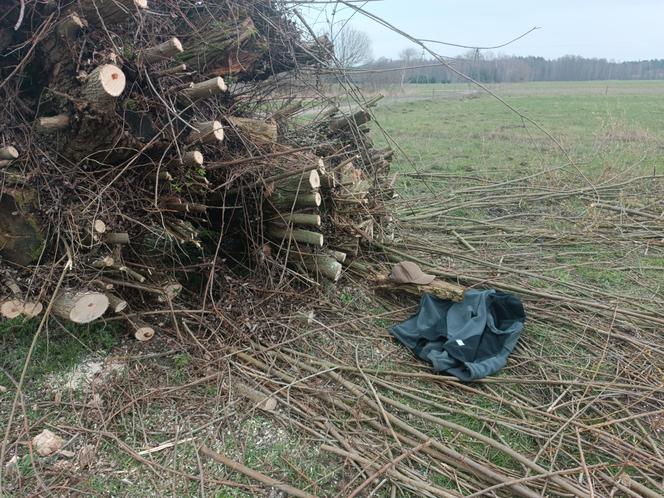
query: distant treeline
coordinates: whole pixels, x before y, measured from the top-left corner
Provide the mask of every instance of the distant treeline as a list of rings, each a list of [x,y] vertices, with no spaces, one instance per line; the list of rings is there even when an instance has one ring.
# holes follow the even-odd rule
[[[479,81],[489,83],[544,81],[631,80],[643,80],[664,79],[664,59],[660,60],[625,62],[615,62],[604,59],[591,59],[578,56],[566,56],[553,60],[548,60],[542,57],[519,57],[515,56],[503,57],[480,56],[459,58],[450,60],[450,64],[459,71]],[[417,84],[453,83],[466,81],[452,71],[431,60],[411,57],[397,60],[382,58],[353,69],[351,73],[353,79],[359,84],[388,85],[408,83]],[[401,69],[407,67],[411,69]]]

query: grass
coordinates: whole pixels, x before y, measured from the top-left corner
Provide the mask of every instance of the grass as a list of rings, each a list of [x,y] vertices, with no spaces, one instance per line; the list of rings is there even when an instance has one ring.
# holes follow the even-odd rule
[[[403,161],[395,162],[395,169],[407,172],[419,171],[487,175],[523,176],[529,172],[566,164],[568,159],[551,140],[530,124],[526,124],[500,102],[487,95],[471,99],[463,98],[454,93],[432,98],[425,97],[430,90],[427,85],[420,85],[423,98],[415,100],[387,98],[377,107],[376,116],[382,126],[414,162],[414,167]],[[664,94],[664,82],[593,82],[573,84],[541,83],[530,85],[504,85],[496,89],[508,103],[538,123],[556,137],[586,175],[596,175],[636,168],[646,171],[664,171],[661,153],[664,143],[661,132],[661,117],[664,113],[664,99],[653,97],[653,92]]]
[[[38,382],[49,373],[68,371],[76,365],[84,356],[95,355],[107,355],[118,342],[118,332],[114,327],[104,324],[82,325],[71,325],[66,329],[52,321],[42,332],[36,343],[32,359],[27,370],[27,379],[31,382]],[[26,356],[38,327],[39,322],[18,318],[10,321],[0,321],[0,350],[4,352],[0,360],[2,385],[9,387],[9,379],[2,372],[9,373],[16,381],[20,375]]]

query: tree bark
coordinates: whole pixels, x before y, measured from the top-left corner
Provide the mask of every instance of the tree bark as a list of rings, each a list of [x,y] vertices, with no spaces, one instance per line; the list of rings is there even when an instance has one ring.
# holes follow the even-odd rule
[[[322,201],[321,195],[317,192],[311,193],[301,193],[297,194],[293,192],[289,192],[277,190],[268,198],[268,202],[277,210],[289,210],[295,208],[315,208],[320,206]]]
[[[143,50],[139,52],[138,59],[145,64],[153,64],[165,61],[171,59],[183,51],[183,46],[179,39],[174,37],[160,44]]]
[[[303,262],[305,267],[309,270],[319,274],[332,281],[337,282],[341,276],[342,272],[342,265],[334,257],[323,254],[318,254],[314,255],[307,255],[303,256]]]
[[[113,312],[117,314],[123,312],[128,306],[128,302],[114,294],[106,292],[105,294],[109,301],[109,309]]]
[[[221,123],[215,120],[216,121],[195,122],[191,124],[194,128],[187,138],[186,143],[191,144],[199,143],[201,144],[222,142],[224,138],[224,130]]]
[[[324,238],[322,234],[320,233],[297,228],[288,228],[281,226],[272,224],[268,226],[267,234],[276,239],[290,239],[302,243],[321,247],[323,246]]]
[[[60,132],[66,130],[70,127],[70,116],[67,114],[61,114],[53,116],[43,117],[38,118],[38,129],[44,132]]]
[[[7,160],[11,161],[16,160],[19,156],[17,149],[12,146],[8,146],[6,147],[0,147],[0,160]]]
[[[276,122],[272,120],[265,121],[257,119],[232,116],[228,116],[226,119],[235,141],[246,141],[256,145],[274,144],[278,142],[278,128]]]
[[[249,68],[264,55],[265,47],[261,50],[253,46],[252,41],[258,33],[252,19],[248,17],[238,23],[226,24],[218,21],[208,22],[207,26],[199,31],[199,35],[194,39],[187,41],[187,48],[178,58],[191,68],[203,74],[214,75],[221,75],[234,74]]]
[[[191,86],[181,91],[182,96],[192,102],[195,102],[202,99],[217,95],[223,92],[227,91],[227,87],[222,77],[216,77],[209,80],[198,83],[191,83]]]
[[[147,9],[148,5],[147,0],[80,0],[80,7],[83,15],[92,25],[97,25],[122,22],[131,16]]]
[[[431,294],[441,299],[458,302],[462,301],[466,289],[458,285],[438,279],[438,278],[427,285],[421,285],[406,283],[397,283],[390,279],[388,275],[384,274],[379,276],[375,280],[375,284],[381,288],[404,292],[418,296],[427,293]]]
[[[293,176],[283,180],[279,180],[275,182],[275,190],[278,190],[288,192],[299,192],[306,193],[317,190],[320,186],[321,182],[319,173],[315,170],[310,171],[297,176]]]
[[[191,167],[195,168],[202,167],[204,163],[204,157],[202,153],[197,150],[189,151],[184,153],[181,158],[176,158],[172,161],[174,164],[181,165],[187,167]]]
[[[31,190],[12,190],[5,188],[4,193],[0,194],[0,254],[4,259],[17,265],[26,266],[36,260],[39,255],[43,242],[43,237],[41,227],[37,219],[32,213],[36,211],[36,196]]]
[[[317,214],[297,213],[279,213],[276,217],[270,220],[273,222],[297,225],[302,225],[320,227],[321,225],[321,216]]]

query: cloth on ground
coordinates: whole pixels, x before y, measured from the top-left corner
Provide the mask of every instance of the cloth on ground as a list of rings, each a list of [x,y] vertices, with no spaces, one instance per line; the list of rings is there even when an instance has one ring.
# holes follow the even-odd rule
[[[440,299],[428,294],[422,296],[420,306],[416,314],[404,322],[391,328],[390,333],[421,359],[432,364],[434,371],[453,375],[463,381],[472,381],[498,372],[506,365],[508,357],[515,347],[522,331],[526,316],[521,301],[513,295],[493,290],[478,291],[470,290],[465,293],[464,300],[458,303]]]

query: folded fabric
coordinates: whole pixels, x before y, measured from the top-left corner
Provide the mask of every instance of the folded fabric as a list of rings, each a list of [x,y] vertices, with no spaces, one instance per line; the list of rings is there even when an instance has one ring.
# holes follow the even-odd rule
[[[521,301],[513,295],[493,290],[478,291],[470,290],[465,293],[464,300],[458,303],[437,298],[429,294],[423,294],[418,312],[403,323],[393,326],[390,333],[421,359],[430,363],[435,371],[450,374],[464,381],[472,381],[498,372],[505,366],[508,358],[515,347],[522,331],[526,316]]]

